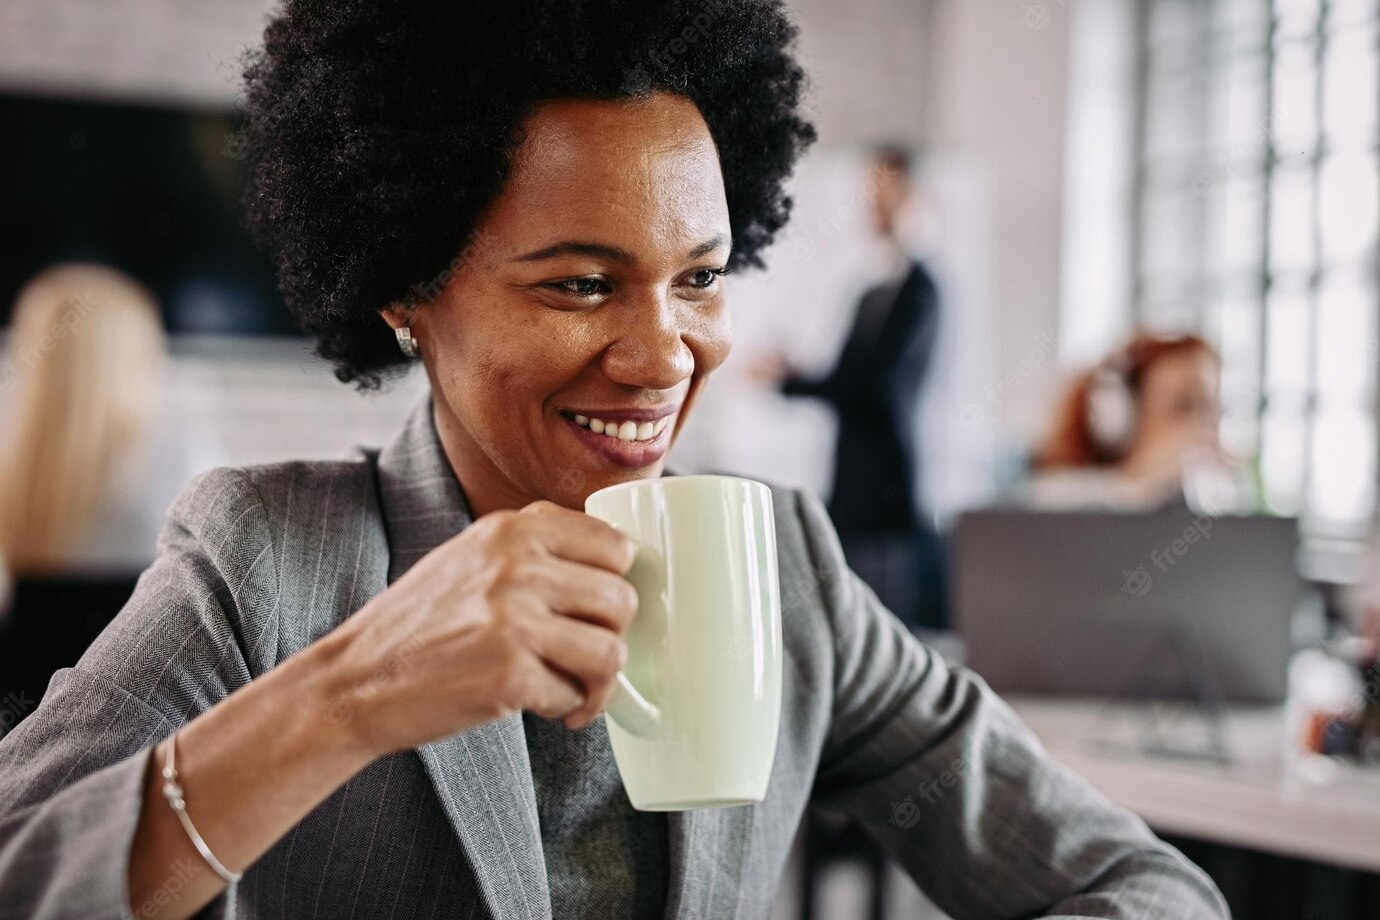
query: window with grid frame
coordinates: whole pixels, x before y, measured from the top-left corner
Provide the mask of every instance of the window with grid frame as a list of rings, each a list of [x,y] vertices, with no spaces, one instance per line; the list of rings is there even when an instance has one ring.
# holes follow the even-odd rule
[[[1143,327],[1167,331],[1202,329],[1222,351],[1223,442],[1241,456],[1254,458],[1266,510],[1300,516],[1307,533],[1359,537],[1369,525],[1376,492],[1377,272],[1377,219],[1379,215],[1380,0],[1137,0],[1137,145],[1132,270],[1134,319]]]

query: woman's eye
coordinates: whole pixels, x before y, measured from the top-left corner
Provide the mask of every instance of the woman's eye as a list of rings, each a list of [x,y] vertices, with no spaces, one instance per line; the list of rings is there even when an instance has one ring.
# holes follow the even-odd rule
[[[589,277],[583,277],[556,282],[553,286],[559,290],[580,297],[589,298],[594,297],[609,291],[608,287],[601,279]]]
[[[720,277],[727,273],[727,268],[711,268],[709,269],[701,269],[695,272],[691,276],[691,286],[698,288],[708,288],[713,286]]]

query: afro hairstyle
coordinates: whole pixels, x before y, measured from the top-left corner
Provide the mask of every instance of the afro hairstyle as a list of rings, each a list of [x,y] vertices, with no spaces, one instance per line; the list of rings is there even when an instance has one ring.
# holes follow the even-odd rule
[[[288,0],[245,59],[244,127],[239,140],[248,175],[244,201],[250,231],[276,262],[280,295],[340,380],[371,389],[408,363],[377,311],[394,303],[416,304],[433,298],[474,237],[476,222],[502,191],[523,120],[545,101],[564,98],[615,100],[672,91],[696,103],[718,148],[735,245],[728,266],[762,266],[762,252],[788,220],[791,204],[783,185],[816,132],[800,111],[805,76],[792,54],[797,29],[778,0]]]

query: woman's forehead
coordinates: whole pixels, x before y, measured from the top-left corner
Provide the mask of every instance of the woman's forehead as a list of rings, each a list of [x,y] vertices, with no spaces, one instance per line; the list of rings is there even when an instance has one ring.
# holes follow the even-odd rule
[[[652,245],[706,239],[728,232],[727,207],[716,147],[705,123],[694,103],[682,97],[658,93],[645,99],[609,101],[564,100],[543,105],[526,120],[507,183],[489,215],[493,224],[526,235],[525,230],[558,236],[578,231],[583,235],[601,229],[628,242]]]

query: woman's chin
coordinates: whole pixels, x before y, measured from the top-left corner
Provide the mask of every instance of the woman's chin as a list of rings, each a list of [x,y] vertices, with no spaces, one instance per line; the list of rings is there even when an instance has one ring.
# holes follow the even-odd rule
[[[573,468],[562,470],[546,498],[558,504],[577,510],[583,510],[588,497],[601,489],[629,482],[658,478],[662,474],[663,464],[659,462],[634,470],[626,470],[621,474],[615,473],[598,475]]]

